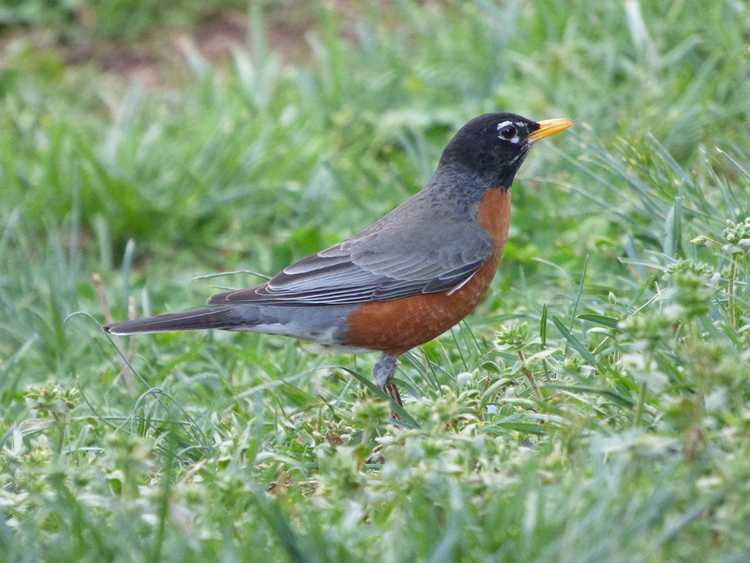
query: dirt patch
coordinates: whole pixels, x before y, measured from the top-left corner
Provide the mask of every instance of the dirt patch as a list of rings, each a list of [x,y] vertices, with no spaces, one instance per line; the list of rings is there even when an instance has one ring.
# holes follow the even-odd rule
[[[106,72],[137,80],[150,87],[155,87],[164,84],[163,63],[154,53],[143,49],[138,49],[115,43],[99,43],[95,44],[81,45],[61,49],[64,63],[71,66],[93,65]]]
[[[191,34],[186,34],[195,44],[202,55],[208,60],[216,62],[224,58],[235,48],[246,43],[248,32],[248,20],[244,14],[232,13],[220,13],[205,19],[193,30]]]
[[[35,49],[54,50],[68,66],[92,65],[105,72],[131,80],[138,80],[148,87],[169,87],[186,75],[185,49],[194,49],[203,58],[211,64],[221,65],[229,59],[233,50],[247,47],[249,40],[248,15],[237,12],[221,12],[208,15],[201,20],[190,30],[163,29],[151,31],[136,42],[94,39],[68,43],[56,40],[53,34],[32,30],[5,35],[0,42],[0,57],[5,58],[10,50],[16,49],[19,44]],[[287,14],[271,14],[264,23],[266,38],[270,49],[281,55],[284,60],[295,63],[309,59],[310,51],[305,36],[314,24],[313,20],[296,14],[294,18]]]

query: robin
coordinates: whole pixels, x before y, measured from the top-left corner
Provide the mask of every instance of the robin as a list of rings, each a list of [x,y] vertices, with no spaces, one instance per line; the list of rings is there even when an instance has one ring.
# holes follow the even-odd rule
[[[565,118],[536,122],[512,113],[491,113],[478,116],[464,125],[449,142],[431,179],[421,191],[357,235],[284,268],[279,274],[259,286],[216,294],[204,308],[106,325],[105,330],[114,335],[185,330],[215,329],[256,332],[294,337],[329,346],[382,353],[372,372],[376,384],[400,405],[402,400],[392,378],[400,355],[437,337],[471,313],[481,301],[495,275],[508,234],[512,182],[533,143],[566,130],[573,122]]]

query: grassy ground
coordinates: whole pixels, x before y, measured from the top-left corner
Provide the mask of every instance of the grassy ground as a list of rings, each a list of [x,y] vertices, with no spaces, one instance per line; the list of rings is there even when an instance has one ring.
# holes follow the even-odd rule
[[[66,68],[56,53],[28,45],[6,52],[0,83],[0,555],[3,561],[277,560],[312,561],[746,561],[750,556],[750,222],[750,83],[748,7],[740,1],[612,2],[542,0],[528,2],[365,5],[356,21],[322,6],[310,11],[309,56],[294,66],[265,41],[260,9],[252,10],[250,41],[221,69],[187,49],[188,81],[149,90],[89,67]],[[253,283],[250,273],[206,278],[200,274],[247,269],[267,273],[358,230],[420,188],[452,131],[475,114],[499,108],[538,118],[569,116],[579,123],[573,131],[534,150],[515,185],[511,240],[490,297],[464,325],[410,355],[397,372],[406,396],[406,427],[391,425],[386,401],[365,384],[374,357],[319,354],[306,344],[253,334],[167,334],[113,342],[97,328],[106,319],[91,276],[95,271],[115,318],[194,306],[218,288]]]

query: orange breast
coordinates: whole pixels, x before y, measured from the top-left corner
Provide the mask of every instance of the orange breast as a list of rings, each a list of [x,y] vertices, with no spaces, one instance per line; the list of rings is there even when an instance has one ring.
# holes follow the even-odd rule
[[[479,207],[478,218],[479,224],[491,234],[494,248],[491,256],[467,283],[456,291],[413,296],[389,301],[367,303],[347,317],[346,345],[382,351],[397,355],[431,340],[447,330],[472,312],[481,301],[494,277],[508,233],[510,214],[510,190],[492,189],[486,192]]]

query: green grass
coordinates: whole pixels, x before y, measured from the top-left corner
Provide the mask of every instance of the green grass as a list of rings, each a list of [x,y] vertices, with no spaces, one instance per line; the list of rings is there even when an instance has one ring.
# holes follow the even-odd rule
[[[221,9],[240,9],[248,4],[240,0],[5,0],[0,7],[0,30],[17,31],[26,29],[47,31],[66,42],[82,42],[94,40],[111,39],[138,41],[161,28],[186,28],[208,15]],[[275,5],[283,5],[288,0],[276,1]]]
[[[10,561],[270,560],[319,561],[745,561],[750,555],[750,223],[750,81],[748,9],[738,2],[541,2],[395,3],[387,14],[374,3],[354,22],[316,7],[310,61],[292,67],[264,41],[259,9],[254,9],[252,41],[223,70],[192,58],[192,80],[171,89],[147,90],[88,69],[65,69],[52,52],[16,52],[0,72],[0,559]],[[412,428],[392,425],[385,401],[365,385],[374,357],[318,354],[312,347],[277,337],[247,334],[168,334],[114,342],[97,328],[104,319],[90,275],[97,271],[115,318],[195,306],[218,288],[253,283],[251,274],[195,279],[200,274],[247,269],[265,273],[355,232],[420,188],[453,130],[475,114],[500,108],[537,118],[572,116],[577,128],[535,149],[515,184],[511,239],[490,296],[466,324],[410,354],[398,372]]]

